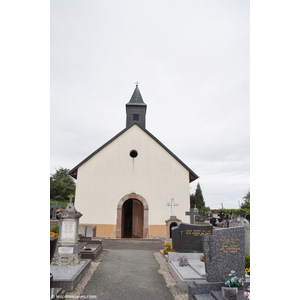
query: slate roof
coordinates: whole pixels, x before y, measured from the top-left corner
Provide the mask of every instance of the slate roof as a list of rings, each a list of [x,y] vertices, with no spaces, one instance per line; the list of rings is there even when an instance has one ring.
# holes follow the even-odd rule
[[[76,179],[77,179],[77,172],[78,168],[108,145],[120,136],[130,128],[133,126],[137,126],[147,134],[154,140],[162,147],[172,156],[185,168],[189,171],[189,177],[190,183],[200,177],[195,173],[185,164],[172,152],[161,142],[153,135],[147,130],[139,125],[135,123],[129,127],[124,129],[107,142],[91,154],[76,166],[71,170],[69,171],[69,175]],[[138,88],[135,89],[138,90]]]
[[[129,102],[126,105],[126,106],[131,105],[138,106],[136,105],[141,106],[147,106],[144,102],[138,87],[138,85],[136,85],[136,87]]]

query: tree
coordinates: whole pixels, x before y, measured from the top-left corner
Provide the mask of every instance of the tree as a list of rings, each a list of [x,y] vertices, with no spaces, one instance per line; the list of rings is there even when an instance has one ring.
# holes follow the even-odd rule
[[[246,196],[243,197],[243,203],[241,205],[241,209],[247,212],[248,213],[250,213],[250,190],[249,190],[246,195]]]
[[[56,170],[55,174],[51,174],[50,179],[50,199],[56,200],[59,201],[68,201],[69,199],[69,195],[75,193],[75,183],[72,177],[68,174],[69,170],[65,168],[60,167],[60,168]]]
[[[200,216],[205,214],[205,203],[201,188],[199,183],[198,181],[196,189],[195,194],[190,195],[190,204],[192,209],[196,204],[197,209],[198,208]]]

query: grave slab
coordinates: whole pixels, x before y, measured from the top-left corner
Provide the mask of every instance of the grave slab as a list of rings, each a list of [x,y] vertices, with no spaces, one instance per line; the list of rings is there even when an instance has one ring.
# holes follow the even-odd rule
[[[200,261],[200,254],[196,253],[182,253],[168,252],[168,265],[170,272],[176,281],[181,291],[187,291],[189,283],[191,283],[195,281],[198,282],[205,280],[205,268],[204,263]],[[187,256],[189,265],[184,267],[179,266],[179,257],[183,256]]]
[[[81,260],[80,264],[74,265],[50,265],[50,271],[53,276],[52,287],[55,288],[61,288],[68,292],[70,292],[74,290],[89,268],[91,263],[91,262],[90,258],[86,260]]]

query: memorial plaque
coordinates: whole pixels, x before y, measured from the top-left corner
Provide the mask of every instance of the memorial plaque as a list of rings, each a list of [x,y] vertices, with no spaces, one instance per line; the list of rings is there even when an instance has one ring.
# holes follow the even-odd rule
[[[63,220],[62,223],[61,236],[61,240],[76,241],[77,239],[76,221],[74,220]]]
[[[179,226],[172,228],[172,239],[173,249],[178,252],[182,252],[191,253],[196,252],[203,253],[203,236],[212,234],[213,227],[211,224],[199,225],[190,224],[184,223],[180,223]]]
[[[73,254],[73,247],[58,247],[58,253],[71,254]]]
[[[238,277],[245,277],[245,246],[244,227],[234,227],[232,228],[223,228],[214,230],[214,235],[212,236],[208,235],[204,236],[204,244],[205,266],[206,271],[207,275],[206,280],[209,282],[220,282],[224,281],[224,278],[227,277],[231,270],[235,270]]]

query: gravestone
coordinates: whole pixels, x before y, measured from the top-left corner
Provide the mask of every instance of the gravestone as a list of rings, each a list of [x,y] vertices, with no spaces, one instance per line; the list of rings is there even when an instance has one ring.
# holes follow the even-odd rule
[[[79,212],[77,212],[73,204],[70,202],[64,211],[60,213],[60,222],[59,235],[56,250],[52,263],[54,265],[76,265],[80,263],[80,252],[78,240],[78,232],[79,218],[83,215]]]
[[[238,277],[245,277],[245,244],[244,227],[233,227],[231,228],[223,228],[214,230],[214,235],[204,235],[204,242],[205,267],[207,275],[206,279],[208,282],[222,282],[228,275],[231,270],[235,270]]]
[[[233,227],[244,226],[243,218],[236,218],[238,219],[233,219],[229,221],[229,227]]]
[[[198,209],[197,208],[195,204],[194,208],[190,208],[190,211],[189,212],[185,212],[185,215],[189,215],[190,217],[190,224],[195,224],[195,217],[199,215]]]
[[[87,225],[86,228],[86,235],[84,236],[89,237],[95,237],[96,235],[96,226]]]
[[[199,215],[197,216],[195,216],[195,224],[201,224],[205,222],[205,216]]]
[[[198,252],[203,252],[203,236],[212,234],[213,227],[211,224],[199,225],[185,223],[181,223],[172,229],[172,239],[173,249],[179,252],[185,252],[189,253]]]
[[[83,237],[85,237],[86,233],[86,225],[79,225],[79,227],[78,234]]]
[[[52,209],[52,218],[50,219],[54,220],[57,220],[57,209],[61,208],[62,207],[58,205],[57,200],[56,202],[55,200],[53,205],[50,205],[50,214]]]
[[[79,228],[78,234],[82,236],[83,237],[95,237],[96,235],[96,226],[86,225],[80,225]]]

